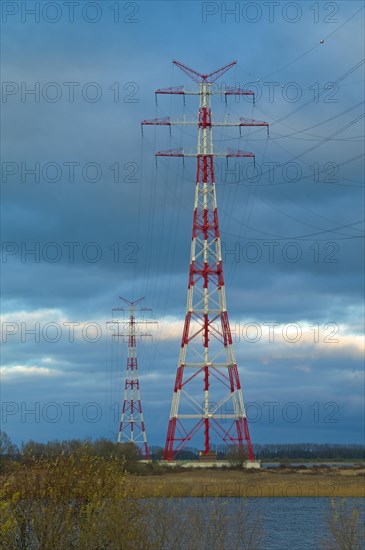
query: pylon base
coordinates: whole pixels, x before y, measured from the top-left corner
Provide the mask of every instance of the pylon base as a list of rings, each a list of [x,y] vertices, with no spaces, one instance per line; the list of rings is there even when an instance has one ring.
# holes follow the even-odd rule
[[[232,461],[226,460],[222,460],[212,461],[207,462],[196,460],[180,460],[170,461],[162,460],[157,462],[159,465],[166,466],[173,468],[179,467],[186,468],[206,469],[211,468],[221,468],[234,467]],[[261,469],[261,460],[253,460],[251,461],[245,461],[241,464],[242,469]]]

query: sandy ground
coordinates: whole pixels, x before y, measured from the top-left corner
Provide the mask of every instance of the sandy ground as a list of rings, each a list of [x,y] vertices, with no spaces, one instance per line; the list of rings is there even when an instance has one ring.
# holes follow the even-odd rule
[[[283,469],[278,469],[254,471],[216,470],[173,472],[150,476],[142,476],[138,478],[139,494],[144,497],[198,497],[202,498],[217,497],[359,497],[365,497],[365,468],[329,468]]]

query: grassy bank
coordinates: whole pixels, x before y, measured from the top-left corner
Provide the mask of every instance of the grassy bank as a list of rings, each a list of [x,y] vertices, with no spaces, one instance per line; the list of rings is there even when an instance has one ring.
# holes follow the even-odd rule
[[[143,497],[193,497],[197,498],[220,497],[267,497],[271,498],[282,497],[334,497],[348,497],[365,498],[365,468],[330,468],[320,467],[308,469],[297,469],[292,467],[259,471],[217,470],[171,472],[158,475],[139,477],[137,495]]]

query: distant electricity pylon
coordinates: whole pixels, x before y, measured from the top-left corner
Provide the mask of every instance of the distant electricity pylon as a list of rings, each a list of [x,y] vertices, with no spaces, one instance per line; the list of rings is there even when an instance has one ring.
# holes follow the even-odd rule
[[[172,62],[197,84],[199,88],[189,91],[182,86],[156,90],[155,94],[167,94],[188,95],[200,96],[200,105],[197,120],[173,120],[169,117],[142,121],[142,131],[144,125],[158,125],[171,127],[175,125],[198,126],[197,150],[189,153],[182,148],[156,152],[156,157],[197,157],[196,183],[191,251],[186,313],[164,453],[164,460],[172,461],[200,430],[204,432],[204,455],[210,455],[212,434],[216,434],[226,444],[235,446],[243,453],[243,440],[247,442],[248,460],[254,460],[247,419],[232,341],[230,326],[227,313],[214,174],[214,157],[239,157],[256,157],[252,152],[230,149],[223,153],[213,154],[213,127],[229,127],[263,126],[267,128],[269,123],[241,117],[237,122],[213,122],[210,102],[212,95],[231,96],[247,95],[254,97],[254,91],[228,87],[220,89],[212,84],[235,65],[236,60],[209,74],[202,74],[177,61]]]
[[[118,329],[113,331],[113,338],[121,338],[128,343],[128,351],[123,403],[117,441],[118,443],[125,442],[132,442],[143,449],[146,460],[150,460],[150,456],[143,416],[140,394],[140,387],[137,354],[137,343],[141,338],[151,336],[151,335],[145,332],[140,332],[141,325],[156,325],[157,322],[149,320],[136,320],[135,316],[136,312],[135,306],[141,302],[144,298],[140,298],[133,302],[121,297],[119,298],[128,305],[128,309],[121,307],[113,308],[113,320],[108,324],[116,325]],[[127,312],[129,317],[127,322],[114,318],[114,312]],[[149,308],[141,308],[137,310],[140,313],[153,311]],[[120,330],[122,324],[124,327]]]

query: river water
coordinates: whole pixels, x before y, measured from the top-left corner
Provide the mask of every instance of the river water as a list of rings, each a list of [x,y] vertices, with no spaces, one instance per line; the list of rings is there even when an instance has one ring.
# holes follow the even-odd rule
[[[365,465],[362,463],[340,462],[302,462],[304,463],[296,462],[298,463],[292,462],[294,463],[286,463],[283,465],[287,467],[298,468],[302,468],[325,467],[338,467],[343,468],[348,467],[361,466]],[[261,468],[277,468],[281,466],[281,463],[275,462],[261,462]]]
[[[239,509],[247,511],[248,525],[248,531],[250,527],[250,523],[255,517],[259,517],[260,532],[263,532],[264,539],[259,546],[259,550],[320,550],[324,547],[322,542],[330,540],[327,521],[330,510],[331,502],[330,498],[310,497],[304,498],[246,498],[208,498],[204,499],[178,498],[173,499],[174,514],[179,513],[183,515],[189,509],[196,509],[197,514],[203,514],[210,517],[210,510],[215,506],[224,506],[224,514],[229,525],[228,533],[233,533],[238,529],[235,523]],[[180,548],[192,550],[231,550],[235,545],[230,544],[228,535],[223,545],[207,543],[202,532],[201,542],[197,545],[186,542]],[[359,510],[359,523],[363,536],[363,549],[365,550],[363,525],[365,518],[365,499],[354,498],[345,500],[349,507]],[[252,548],[243,544],[239,548]],[[353,547],[345,546],[346,550],[353,550]],[[165,501],[166,505],[170,507],[170,503]],[[356,550],[360,547],[356,546]]]
[[[260,512],[266,536],[264,550],[319,550],[323,540],[329,540],[326,521],[330,508],[330,500],[326,498],[289,498],[257,499],[250,505]],[[359,509],[363,521],[365,515],[365,499],[347,499],[348,504]],[[231,507],[240,504],[232,502]]]

